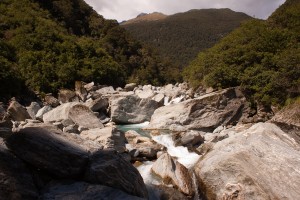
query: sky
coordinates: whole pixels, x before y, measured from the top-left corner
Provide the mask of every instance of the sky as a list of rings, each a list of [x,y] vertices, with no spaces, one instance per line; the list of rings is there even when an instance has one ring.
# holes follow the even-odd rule
[[[103,16],[107,19],[115,19],[120,22],[126,20],[134,18],[141,13],[145,13],[160,12],[168,15],[180,12],[185,12],[192,9],[219,8],[229,8],[234,11],[243,12],[251,16],[256,18],[265,19],[271,15],[279,6],[285,2],[285,0],[85,0],[88,4],[94,8],[99,14]]]

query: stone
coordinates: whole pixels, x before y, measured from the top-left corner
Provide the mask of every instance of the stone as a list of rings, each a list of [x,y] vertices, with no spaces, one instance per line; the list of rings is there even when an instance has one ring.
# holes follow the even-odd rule
[[[90,163],[88,168],[85,174],[85,181],[96,184],[104,185],[116,188],[121,190],[129,194],[147,199],[148,193],[145,185],[141,176],[136,168],[127,161],[126,161],[119,155],[113,151],[104,150],[94,153],[90,158]]]
[[[76,102],[71,102],[73,103],[66,103],[44,114],[43,119],[44,122],[53,122],[65,120],[69,119],[79,126],[80,126],[91,129],[96,128],[102,128],[104,127],[100,120],[94,114],[89,108],[84,105],[81,104]]]
[[[104,149],[113,149],[121,153],[125,151],[125,140],[126,140],[123,132],[120,131],[114,127],[107,127],[100,129],[101,128],[87,130],[80,133],[80,136],[84,139],[86,139],[98,142],[99,143],[103,146]]]
[[[51,95],[53,94],[46,94],[46,96],[44,98],[44,104],[47,105],[48,105],[54,108],[55,107],[59,106],[60,104],[59,100],[53,96]]]
[[[295,102],[285,107],[281,110],[277,112],[273,118],[272,117],[271,122],[281,125],[279,124],[298,127],[300,128],[300,102]]]
[[[26,127],[13,134],[6,140],[6,144],[9,149],[17,156],[31,165],[56,177],[61,178],[75,178],[79,176],[83,173],[85,167],[88,161],[88,152],[87,152],[77,144],[67,140],[63,137],[48,129],[37,127]]]
[[[75,81],[75,91],[76,95],[81,99],[79,100],[85,101],[87,97],[88,93],[84,86],[84,83],[81,81]]]
[[[124,88],[125,91],[133,91],[134,89],[137,85],[136,83],[128,83],[130,84],[126,84]]]
[[[153,165],[151,169],[151,171],[161,177],[166,184],[171,183],[176,187],[183,193],[190,196],[193,196],[194,194],[192,183],[192,179],[188,171],[188,169],[178,162],[174,160],[173,159],[168,153],[164,153],[166,154],[161,155]]]
[[[192,146],[197,144],[199,145],[203,143],[204,141],[204,139],[201,132],[195,131],[189,131],[187,132],[183,134],[182,133],[181,139],[181,143],[183,146],[192,145]]]
[[[42,120],[43,119],[43,115],[48,112],[52,110],[52,107],[50,106],[46,106],[48,105],[45,106],[39,110],[38,111],[36,115],[36,119],[38,119]]]
[[[72,133],[79,134],[80,133],[78,129],[79,128],[78,125],[75,124],[67,126],[62,129],[64,131],[62,132],[68,133]]]
[[[11,199],[15,200],[28,199],[38,199],[38,191],[36,187],[32,176],[29,170],[22,161],[15,156],[0,142],[0,199]]]
[[[91,83],[88,83],[83,86],[87,91],[88,92],[96,90],[96,86],[95,86],[94,82],[89,82]]]
[[[68,89],[60,89],[58,94],[58,98],[59,102],[63,103],[62,104],[64,103],[73,102],[76,95],[76,93],[75,92]]]
[[[8,138],[12,133],[12,129],[10,128],[4,127],[0,127],[0,138]]]
[[[64,138],[64,139],[73,143],[75,143],[83,149],[88,152],[94,152],[103,149],[103,146],[99,143],[95,141],[90,140],[83,138],[78,134],[70,133],[65,133],[60,129],[53,124],[38,123],[40,124],[34,123],[35,124],[28,123],[30,124],[26,124],[23,128],[32,127],[36,127],[45,129],[51,132]]]
[[[119,124],[126,124],[143,123],[141,122],[149,121],[151,117],[154,112],[159,106],[157,102],[153,100],[149,99],[142,99],[134,95],[135,96],[126,96],[114,98],[111,102],[111,120],[116,123]]]
[[[290,136],[275,125],[270,123],[258,123],[246,130],[235,134],[230,134],[229,138],[216,143],[212,149],[201,158],[195,166],[195,172],[200,188],[207,199],[299,199],[300,195],[299,187],[300,183],[300,148],[298,143]]]
[[[30,106],[26,107],[28,113],[32,119],[36,119],[36,115],[41,108],[39,104],[36,102],[31,102]]]
[[[239,88],[231,88],[204,95],[198,98],[185,101],[177,104],[173,104],[156,109],[154,113],[151,118],[150,123],[145,129],[169,129],[172,124],[180,125],[193,130],[199,130],[207,132],[212,132],[216,128],[221,125],[228,125],[232,124],[234,125],[242,119],[245,111],[248,105],[246,101],[245,97],[239,94]]]
[[[41,195],[41,199],[46,200],[60,199],[85,200],[93,200],[97,199],[106,200],[119,200],[117,199],[124,200],[142,200],[144,199],[134,196],[130,195],[118,189],[111,187],[101,185],[97,185],[84,182],[52,182],[43,190],[43,194]]]
[[[15,121],[25,121],[27,119],[31,119],[31,118],[27,111],[25,107],[24,107],[16,101],[12,100],[14,101],[11,101],[9,106],[7,110],[7,112],[10,118]]]
[[[96,93],[103,95],[108,95],[116,93],[116,92],[112,86],[107,86],[109,87],[103,87],[97,90],[96,89]]]
[[[87,101],[85,104],[88,108],[94,112],[106,112],[106,110],[107,110],[109,106],[109,102],[107,98],[99,98],[91,101]]]
[[[161,105],[165,104],[164,103],[164,98],[165,98],[164,94],[160,93],[157,94],[153,97],[151,98],[157,102]]]
[[[137,90],[136,89],[135,93],[139,98],[144,99],[150,98],[154,97],[155,93],[154,92],[151,88],[147,88],[149,89]]]

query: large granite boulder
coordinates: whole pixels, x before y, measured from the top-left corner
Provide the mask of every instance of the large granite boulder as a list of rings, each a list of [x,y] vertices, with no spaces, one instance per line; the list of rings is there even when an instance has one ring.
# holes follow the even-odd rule
[[[10,104],[7,110],[7,112],[10,118],[15,121],[25,121],[25,119],[31,119],[30,115],[28,113],[25,107],[24,107],[16,101],[14,99]]]
[[[69,199],[76,200],[97,200],[95,199],[104,200],[142,200],[143,198],[136,197],[128,194],[120,190],[111,187],[100,185],[91,184],[84,182],[64,182],[66,183],[53,182],[44,189],[40,199],[43,200],[65,200]]]
[[[38,111],[35,116],[36,116],[36,119],[43,120],[43,115],[53,109],[52,108],[52,107],[47,105],[45,106],[38,110]]]
[[[135,95],[132,95],[128,96],[120,96],[112,99],[111,104],[111,119],[112,121],[117,123],[118,124],[128,124],[141,123],[147,121],[149,121],[153,113],[159,106],[158,102],[155,101],[150,99],[142,99],[138,97]]]
[[[94,100],[90,99],[89,101],[86,101],[85,105],[90,108],[93,112],[106,112],[107,108],[108,110],[109,104],[108,98],[100,98],[102,97],[98,98]]]
[[[39,123],[28,123],[24,125],[23,128],[33,127],[45,129],[53,133],[54,134],[59,135],[65,139],[66,140],[76,144],[81,148],[88,152],[94,152],[100,150],[101,150],[105,147],[103,145],[96,141],[90,140],[86,138],[80,136],[79,134],[62,132],[60,129],[55,126],[51,124]]]
[[[176,161],[167,153],[161,155],[153,165],[151,169],[154,173],[161,177],[165,183],[172,183],[176,187],[183,193],[190,196],[193,196],[194,194],[192,183],[192,180],[187,168],[183,166],[183,165]]]
[[[88,93],[84,86],[86,84],[81,81],[75,81],[75,91],[76,95],[81,99],[79,100],[85,101],[87,97]]]
[[[88,160],[88,152],[86,151],[75,143],[70,141],[50,130],[44,128],[34,127],[26,127],[13,134],[6,140],[6,144],[9,149],[16,155],[24,161],[34,167],[43,171],[47,172],[55,177],[64,178],[75,178],[79,176],[83,173],[84,169],[87,164]]]
[[[132,195],[144,198],[148,198],[148,193],[142,178],[137,169],[127,161],[124,160],[120,155],[113,151],[103,150],[104,151],[99,151],[93,154],[90,159],[90,163],[85,175],[85,181],[93,183],[98,184],[104,185],[116,188],[122,190],[127,193]]]
[[[0,141],[0,199],[10,199],[14,200],[33,199],[38,199],[38,192],[33,180],[33,178],[30,172],[22,161],[16,157],[6,149],[5,145]]]
[[[105,149],[113,149],[121,153],[125,151],[125,138],[124,133],[120,131],[114,127],[104,127],[106,128],[98,129],[92,129],[81,132],[80,136],[84,139],[87,140],[91,140],[100,143],[103,147]]]
[[[239,133],[233,134],[228,138],[216,143],[213,148],[206,154],[199,161],[195,166],[195,173],[199,183],[200,189],[207,199],[290,199],[292,200],[300,198],[300,192],[299,188],[300,182],[300,147],[298,143],[274,124],[266,123],[259,123],[246,130]]]
[[[102,123],[101,122],[88,107],[79,103],[73,102],[69,103],[66,103],[48,112],[43,115],[43,121],[47,123],[48,122],[52,122],[61,121],[69,119],[71,120],[79,126],[87,128],[102,128],[104,127]]]
[[[171,125],[175,124],[189,128],[187,129],[192,129],[206,131],[211,132],[220,125],[224,125],[235,124],[241,119],[243,112],[247,107],[247,103],[245,98],[241,92],[238,88],[230,88],[224,90],[208,94],[195,99],[188,100],[177,104],[173,104],[166,106],[158,108],[154,113],[151,118],[150,124],[145,128],[150,129],[169,129]]]

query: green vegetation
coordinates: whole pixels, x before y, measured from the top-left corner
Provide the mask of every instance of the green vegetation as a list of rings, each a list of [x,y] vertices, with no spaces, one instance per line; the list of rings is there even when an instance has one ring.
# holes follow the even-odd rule
[[[167,57],[176,65],[181,69],[189,64],[196,57],[199,52],[211,47],[215,44],[222,38],[240,25],[242,21],[250,19],[252,18],[243,13],[235,12],[229,9],[203,9],[201,10],[192,10],[184,13],[180,13],[166,17],[161,17],[161,20],[151,21],[147,21],[153,14],[149,14],[149,16],[143,16],[139,18],[141,20],[133,20],[134,23],[126,23],[120,24],[138,39],[156,48],[163,57]]]
[[[212,48],[204,52],[201,52],[198,56],[185,71],[185,79],[189,81],[194,87],[201,85],[217,88],[223,88],[241,85],[253,101],[257,101],[267,105],[275,104],[279,105],[283,105],[287,99],[299,96],[300,92],[300,35],[300,1],[288,0],[266,21],[258,20],[253,20],[245,23],[226,37]]]
[[[74,88],[73,84],[77,80],[89,81],[116,86],[122,86],[129,80],[134,80],[142,83],[163,84],[171,78],[163,76],[163,69],[169,70],[153,51],[143,46],[138,42],[130,37],[128,33],[113,20],[106,20],[96,12],[82,0],[54,0],[50,1],[38,0],[1,0],[0,5],[0,75],[1,84],[0,95],[9,97],[21,92],[21,88],[24,84],[34,91],[45,92],[56,92],[60,88]]]

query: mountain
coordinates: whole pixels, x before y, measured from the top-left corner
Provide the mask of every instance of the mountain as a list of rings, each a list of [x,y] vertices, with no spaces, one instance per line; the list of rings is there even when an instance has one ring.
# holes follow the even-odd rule
[[[168,16],[162,15],[164,14],[155,13],[147,15],[130,20],[126,23],[122,23],[121,25],[139,40],[158,49],[158,51],[162,56],[167,57],[181,67],[185,66],[197,56],[198,52],[213,46],[218,41],[240,25],[242,21],[250,19],[252,18],[243,13],[235,12],[229,9],[203,9],[199,10],[191,10],[187,12]],[[153,16],[160,16],[156,18]],[[156,19],[154,20],[147,20],[149,19]]]
[[[248,94],[253,104],[260,103],[266,105],[272,105],[281,106],[300,96],[300,12],[300,0],[287,0],[284,4],[277,9],[266,21],[262,20],[252,20],[247,22],[224,38],[213,47],[204,52],[200,52],[198,56],[185,71],[185,79],[196,87],[201,86],[207,87],[222,88],[237,86],[241,85]]]
[[[91,7],[82,0],[1,0],[0,5],[0,78],[1,82],[0,91],[0,98],[14,96],[23,91],[24,86],[32,90],[40,92],[55,92],[61,87],[73,88],[74,80],[90,81],[94,81],[100,84],[109,84],[115,86],[122,86],[128,81],[135,81],[139,83],[144,83],[161,84],[167,81],[161,74],[167,65],[157,58],[153,50],[145,47],[131,37],[127,31],[120,27],[117,21],[113,20],[106,20],[102,16],[97,14]]]
[[[166,18],[168,16],[158,12],[154,12],[149,14],[143,13],[140,14],[135,18],[121,23],[121,25],[127,25],[137,23],[141,23],[145,22],[161,20]]]

